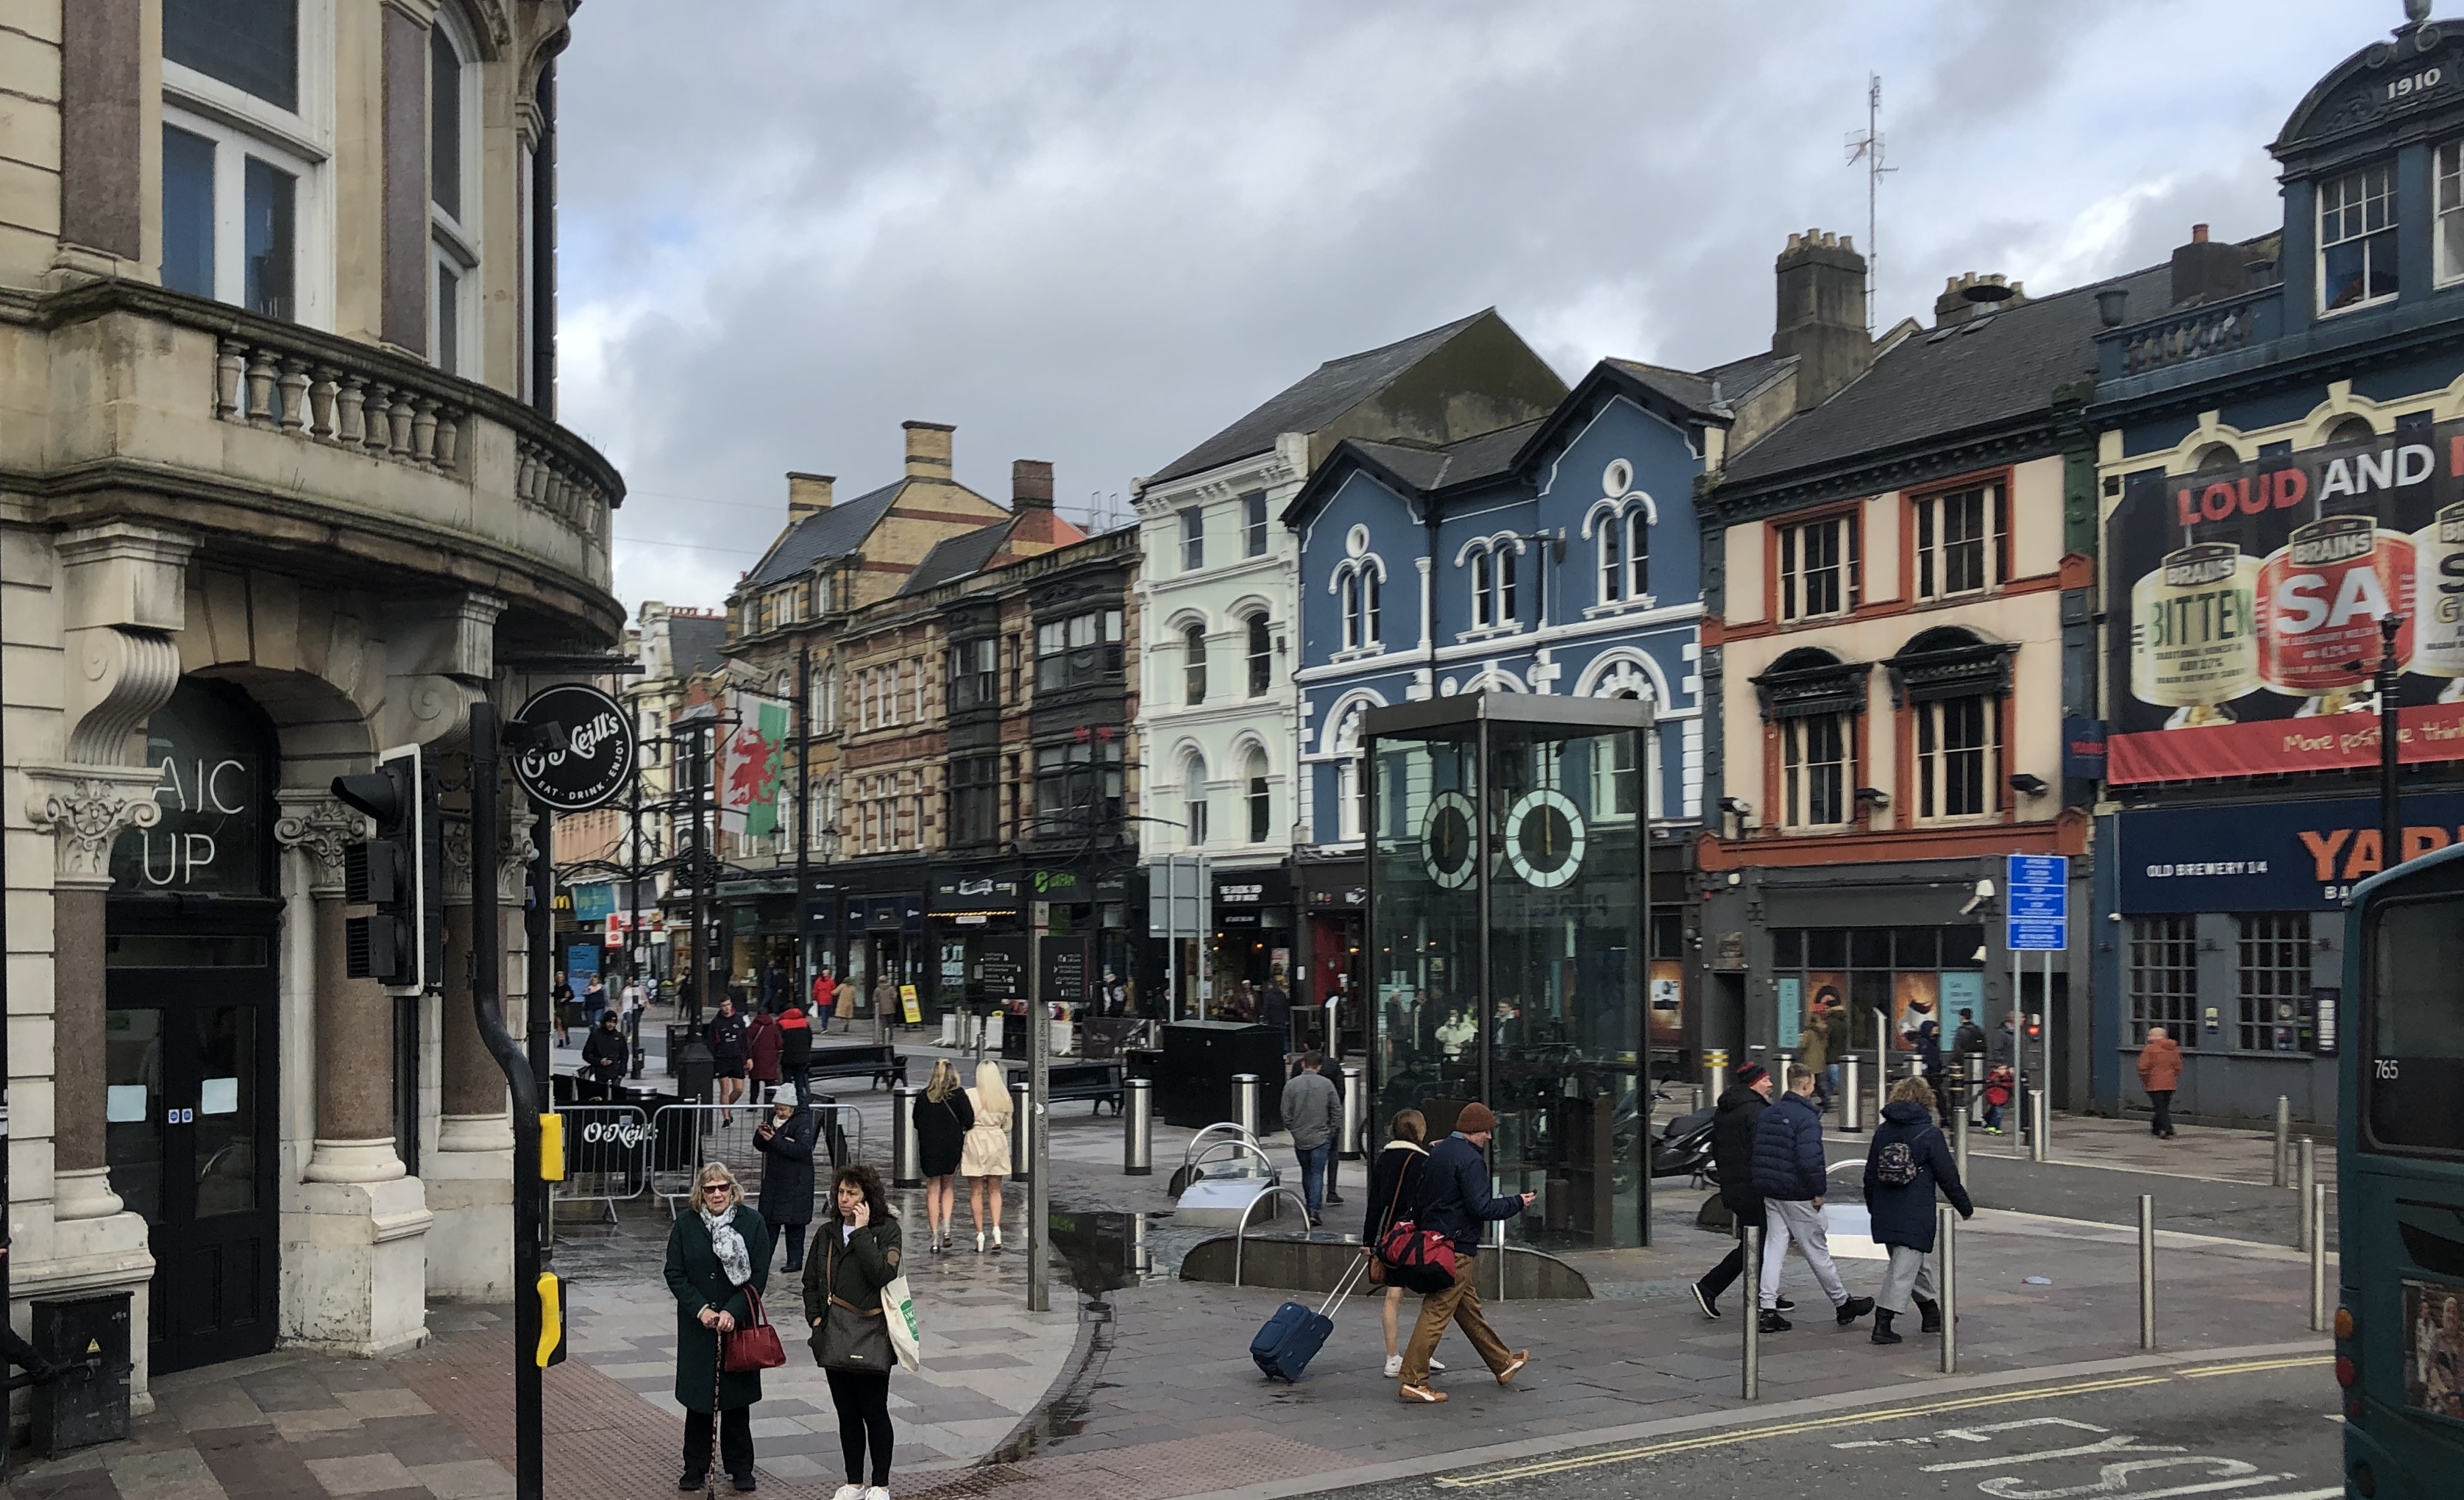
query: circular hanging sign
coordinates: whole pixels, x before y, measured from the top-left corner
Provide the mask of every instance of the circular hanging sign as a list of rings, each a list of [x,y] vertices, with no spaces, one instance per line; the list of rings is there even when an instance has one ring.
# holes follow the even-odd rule
[[[523,705],[517,717],[534,728],[554,724],[562,728],[567,747],[558,752],[534,745],[512,753],[516,780],[532,798],[557,812],[582,812],[606,805],[619,795],[634,768],[637,750],[631,720],[623,706],[602,689],[583,684],[561,684],[539,691]]]

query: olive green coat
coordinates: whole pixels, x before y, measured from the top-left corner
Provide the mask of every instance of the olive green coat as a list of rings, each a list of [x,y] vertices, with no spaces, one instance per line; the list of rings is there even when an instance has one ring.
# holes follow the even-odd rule
[[[715,1383],[717,1409],[747,1407],[761,1400],[759,1371],[717,1374],[718,1335],[699,1322],[698,1313],[705,1307],[726,1312],[741,1326],[749,1319],[750,1306],[742,1289],[731,1286],[722,1271],[708,1230],[697,1211],[689,1206],[675,1218],[667,1247],[665,1276],[677,1303],[677,1370],[673,1394],[677,1401],[691,1411],[713,1412]],[[772,1239],[757,1209],[741,1203],[732,1221],[750,1256],[753,1289],[764,1290],[772,1251]]]
[[[900,1274],[903,1246],[902,1229],[896,1216],[888,1214],[860,1229],[842,1246],[844,1221],[835,1212],[816,1226],[816,1242],[806,1250],[803,1285],[807,1339],[818,1339],[818,1321],[825,1316],[832,1293],[860,1311],[881,1307],[881,1289]],[[824,1287],[825,1267],[831,1270],[833,1285]]]

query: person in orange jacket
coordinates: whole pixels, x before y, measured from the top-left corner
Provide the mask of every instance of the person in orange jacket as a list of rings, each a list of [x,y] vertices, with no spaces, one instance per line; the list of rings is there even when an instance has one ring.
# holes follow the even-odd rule
[[[2160,1138],[2172,1138],[2176,1134],[2170,1115],[2170,1103],[2180,1078],[2182,1060],[2179,1046],[2163,1026],[2150,1026],[2137,1064],[2139,1075],[2152,1106],[2151,1134]]]

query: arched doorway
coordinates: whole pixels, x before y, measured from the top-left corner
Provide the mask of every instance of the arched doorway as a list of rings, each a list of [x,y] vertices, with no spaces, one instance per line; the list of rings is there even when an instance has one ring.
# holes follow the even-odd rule
[[[271,1350],[277,1335],[278,1229],[276,1073],[277,955],[281,910],[274,832],[277,756],[274,725],[235,685],[187,676],[147,724],[146,760],[160,769],[158,825],[125,831],[114,847],[106,925],[106,1149],[112,1185],[128,1208],[146,1219],[156,1268],[150,1298],[148,1367],[158,1374]]]

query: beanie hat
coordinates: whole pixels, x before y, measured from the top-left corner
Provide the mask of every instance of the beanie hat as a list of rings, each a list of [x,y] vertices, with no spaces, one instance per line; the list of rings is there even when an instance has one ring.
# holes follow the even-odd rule
[[[1750,1086],[1768,1076],[1768,1071],[1761,1064],[1749,1062],[1738,1068],[1732,1075],[1734,1082],[1740,1085]]]
[[[1456,1125],[1457,1133],[1468,1136],[1495,1130],[1496,1117],[1492,1110],[1485,1104],[1475,1101],[1464,1106],[1458,1117]]]

